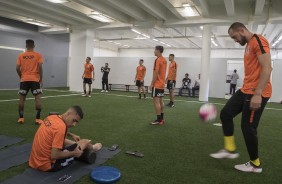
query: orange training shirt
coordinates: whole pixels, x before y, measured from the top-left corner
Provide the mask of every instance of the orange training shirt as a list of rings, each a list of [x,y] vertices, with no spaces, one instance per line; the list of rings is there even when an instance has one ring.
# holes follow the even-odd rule
[[[51,169],[51,164],[56,162],[55,161],[57,160],[52,160],[51,157],[51,149],[54,148],[62,149],[63,147],[64,142],[66,134],[67,128],[64,122],[61,118],[61,116],[55,115],[51,115],[44,119],[44,123],[40,125],[34,137],[32,148],[29,160],[29,166],[32,168],[37,169],[43,171],[47,171]]]
[[[92,80],[92,72],[94,71],[94,67],[91,63],[87,64],[89,63],[85,63],[84,66],[84,78],[91,78]]]
[[[15,64],[20,65],[21,75],[21,82],[29,81],[33,81],[38,82],[40,81],[39,70],[38,71],[39,64],[42,64],[43,62],[43,58],[41,54],[33,51],[27,51],[23,53],[22,53],[18,56],[17,63]]]
[[[158,70],[158,74],[157,79],[153,85],[154,88],[160,89],[164,89],[165,87],[165,79],[166,75],[167,63],[166,59],[162,56],[158,57],[155,61],[154,66],[154,71],[157,70]]]
[[[142,65],[143,66],[138,66],[136,69],[136,80],[144,80],[145,75],[146,71],[146,67]]]
[[[243,86],[241,89],[242,92],[246,94],[254,94],[254,92],[258,85],[261,72],[262,68],[258,60],[258,56],[259,56],[266,53],[270,53],[269,44],[267,40],[263,36],[254,34],[254,36],[249,40],[245,49],[244,60],[244,64],[245,76],[243,84]],[[272,86],[269,79],[263,91],[262,96],[265,97],[271,97],[272,91]]]
[[[173,62],[170,62],[169,67],[167,79],[170,80],[174,80],[175,82],[176,78],[177,65],[175,61],[171,61]]]

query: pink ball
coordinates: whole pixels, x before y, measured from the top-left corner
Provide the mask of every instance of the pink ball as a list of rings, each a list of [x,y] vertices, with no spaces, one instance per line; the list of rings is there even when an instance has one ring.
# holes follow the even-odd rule
[[[216,106],[210,103],[205,103],[207,104],[203,104],[200,108],[199,113],[199,117],[205,122],[211,122],[215,120],[217,116],[217,110]]]

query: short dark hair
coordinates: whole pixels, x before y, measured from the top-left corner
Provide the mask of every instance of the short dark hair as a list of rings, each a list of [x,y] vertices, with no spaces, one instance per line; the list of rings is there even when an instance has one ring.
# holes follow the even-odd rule
[[[72,106],[71,109],[72,109],[77,113],[81,120],[82,118],[83,120],[84,114],[80,106],[76,105],[74,106]]]
[[[89,57],[85,58],[91,60],[91,57],[87,56]]]
[[[34,46],[34,41],[30,39],[26,40],[26,47],[29,48],[33,48]]]
[[[185,75],[189,75],[187,72]]]
[[[235,68],[234,72],[236,73],[237,71]]]
[[[141,58],[140,61],[144,62],[143,58],[142,60]]]
[[[175,57],[175,55],[173,54],[169,54],[169,56]]]
[[[228,33],[231,29],[236,31],[241,28],[247,29],[243,23],[238,22],[234,22],[233,25],[232,23],[228,30]]]
[[[159,50],[161,54],[162,52],[163,54],[164,49],[163,46],[158,45],[158,46],[155,47],[155,50]]]

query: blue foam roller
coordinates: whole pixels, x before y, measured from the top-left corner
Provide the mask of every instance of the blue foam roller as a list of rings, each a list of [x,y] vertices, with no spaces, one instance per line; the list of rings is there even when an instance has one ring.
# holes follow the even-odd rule
[[[90,176],[92,180],[98,183],[104,184],[105,183],[113,183],[119,180],[121,176],[121,174],[119,170],[113,167],[105,166],[101,166],[96,168],[91,171]]]

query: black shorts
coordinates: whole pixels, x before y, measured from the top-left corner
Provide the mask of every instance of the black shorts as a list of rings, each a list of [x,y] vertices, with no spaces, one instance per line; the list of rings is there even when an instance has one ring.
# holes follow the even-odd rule
[[[20,89],[18,93],[21,95],[26,96],[28,93],[30,89],[32,93],[35,96],[39,94],[42,94],[42,90],[39,82],[31,81],[27,81],[23,82],[20,82]]]
[[[136,86],[141,87],[145,86],[144,85],[144,81],[141,82],[141,80],[136,80]]]
[[[167,89],[170,89],[168,90],[173,89],[174,89],[176,84],[176,82],[174,79],[172,83],[169,82],[172,80],[168,80],[167,83]]]
[[[70,157],[68,158],[55,160],[57,161],[53,164],[51,166],[50,172],[55,172],[60,170],[72,164],[74,160],[74,157]],[[75,150],[78,145],[77,144],[77,143],[74,144],[69,146],[63,149],[63,151],[71,151]]]
[[[160,89],[154,88],[152,90],[152,97],[164,97],[164,89]]]
[[[83,83],[92,84],[92,79],[90,78],[84,78],[83,81]]]

